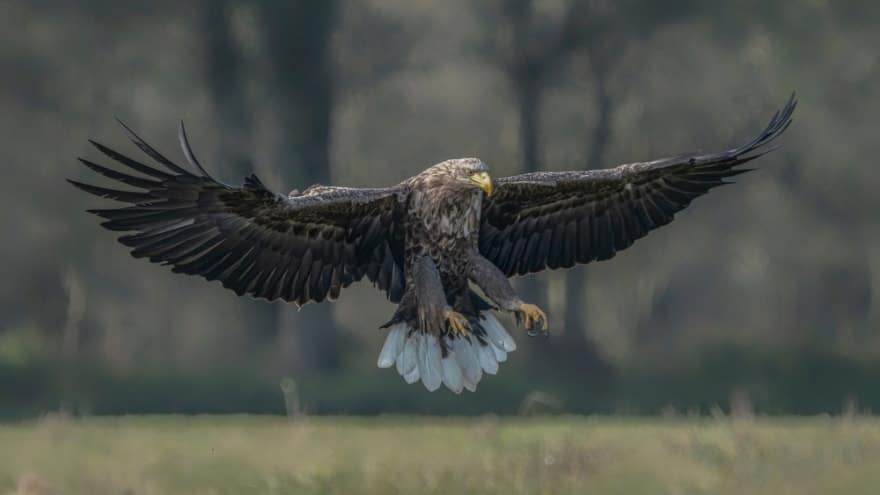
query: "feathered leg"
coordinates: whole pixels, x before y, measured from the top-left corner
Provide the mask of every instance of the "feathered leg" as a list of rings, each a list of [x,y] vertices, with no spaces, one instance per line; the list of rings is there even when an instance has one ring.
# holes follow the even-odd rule
[[[514,312],[517,318],[517,322],[525,328],[531,335],[535,335],[539,328],[545,335],[548,331],[548,320],[545,313],[536,305],[524,303],[516,293],[508,279],[498,267],[478,253],[472,252],[471,258],[469,278],[497,305],[504,310]]]
[[[447,320],[452,332],[465,336],[470,330],[470,326],[465,316],[455,311],[448,305],[440,274],[433,260],[427,256],[423,256],[415,262],[413,276],[416,296],[418,303],[418,315],[421,328],[427,332],[438,336],[442,334]]]

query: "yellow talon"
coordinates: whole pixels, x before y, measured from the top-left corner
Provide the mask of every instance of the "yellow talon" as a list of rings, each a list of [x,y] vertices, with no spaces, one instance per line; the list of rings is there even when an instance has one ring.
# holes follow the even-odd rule
[[[461,336],[466,336],[469,332],[470,325],[466,317],[460,313],[449,309],[446,314],[446,319],[448,320],[450,329],[452,332]]]
[[[522,303],[517,310],[521,313],[524,326],[527,330],[531,330],[534,325],[540,322],[542,331],[546,333],[548,330],[548,320],[546,314],[537,306],[532,304]]]

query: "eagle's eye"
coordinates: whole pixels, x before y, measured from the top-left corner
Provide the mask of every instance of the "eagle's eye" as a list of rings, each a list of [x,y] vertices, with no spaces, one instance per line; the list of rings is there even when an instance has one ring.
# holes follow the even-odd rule
[[[494,185],[491,178],[488,173],[484,172],[480,172],[473,174],[469,177],[469,181],[473,183],[482,189],[487,195],[487,196],[491,196],[494,190]]]

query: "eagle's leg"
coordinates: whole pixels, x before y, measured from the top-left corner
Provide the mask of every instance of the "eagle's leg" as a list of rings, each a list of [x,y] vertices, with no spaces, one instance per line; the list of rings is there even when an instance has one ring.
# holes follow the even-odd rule
[[[548,320],[546,314],[536,305],[525,303],[519,298],[508,279],[498,267],[478,253],[471,253],[469,278],[497,305],[504,310],[513,312],[516,316],[518,324],[522,325],[529,333],[529,335],[534,335],[534,331],[539,328],[544,333],[548,333]]]
[[[448,305],[440,274],[433,260],[428,256],[422,256],[415,263],[413,272],[415,292],[418,303],[418,314],[420,326],[424,331],[436,335],[441,335],[448,320],[450,331],[460,335],[469,334],[470,328],[467,318],[463,315],[455,311]]]

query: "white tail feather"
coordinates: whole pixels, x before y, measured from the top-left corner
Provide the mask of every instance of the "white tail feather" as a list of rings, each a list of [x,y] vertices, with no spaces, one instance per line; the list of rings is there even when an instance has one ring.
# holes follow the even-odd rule
[[[491,347],[494,354],[495,358],[498,363],[504,363],[507,359],[507,353],[503,350],[497,347],[493,343],[488,346]]]
[[[500,349],[508,353],[516,350],[516,344],[514,340],[504,328],[498,320],[492,313],[485,312],[481,314],[481,320],[482,326],[486,332],[490,342]]]
[[[454,339],[453,344],[454,356],[462,372],[465,387],[474,392],[482,376],[482,369],[479,363],[478,357],[470,341],[463,339]],[[473,387],[468,387],[469,384]]]
[[[493,375],[497,374],[498,368],[498,364],[491,344],[487,344],[483,345],[478,343],[475,345],[478,351],[480,364],[484,372]]]
[[[442,376],[441,349],[437,337],[433,335],[423,335],[423,343],[426,348],[424,355],[420,364],[420,372],[423,384],[430,391],[435,391],[442,383]]]
[[[475,392],[477,387],[477,384],[469,381],[465,379],[463,379],[463,384],[464,388],[471,392]]]
[[[410,328],[404,323],[395,324],[390,328],[377,362],[379,367],[386,368],[395,365],[397,371],[407,383],[411,384],[421,380],[426,389],[433,391],[443,385],[458,395],[463,389],[475,391],[484,373],[496,375],[499,368],[499,363],[507,361],[508,353],[516,349],[516,343],[492,313],[482,312],[479,318],[479,325],[485,333],[486,341],[482,342],[474,336],[467,338],[445,336],[442,343],[435,335],[428,335]],[[446,351],[445,357],[443,353],[444,346]]]
[[[412,337],[405,339],[404,348],[397,358],[397,370],[400,375],[405,377],[413,372],[412,371],[418,369],[418,339]]]
[[[399,323],[392,326],[381,351],[379,355],[377,364],[379,368],[388,368],[395,364],[395,362],[403,347],[406,331],[406,324]]]
[[[403,376],[403,377],[407,384],[412,384],[420,380],[419,367],[414,367],[411,371]]]
[[[443,384],[454,393],[459,394],[463,388],[463,377],[462,372],[453,355],[447,355],[447,357],[442,359],[443,375]]]

